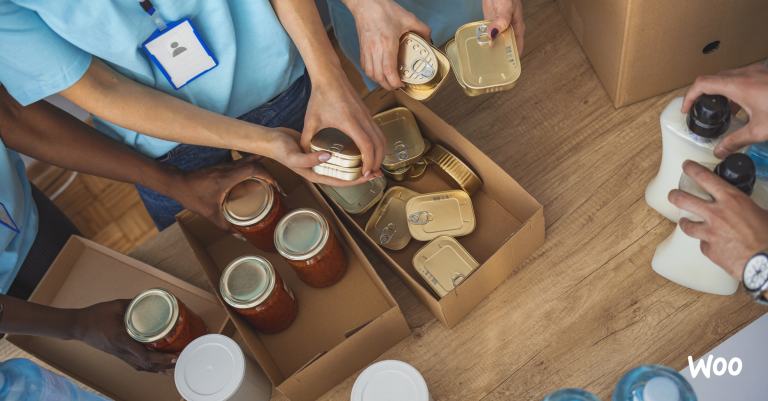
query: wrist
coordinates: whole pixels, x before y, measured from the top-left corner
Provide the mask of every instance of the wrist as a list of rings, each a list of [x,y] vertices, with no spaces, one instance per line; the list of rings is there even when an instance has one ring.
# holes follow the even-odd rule
[[[372,3],[380,1],[381,0],[342,0],[347,7],[356,19],[359,14],[363,13],[367,5],[369,5]]]
[[[69,323],[65,326],[69,328],[63,333],[66,340],[76,340],[83,341],[88,331],[88,327],[87,310],[85,309],[69,309],[65,310],[65,321]]]

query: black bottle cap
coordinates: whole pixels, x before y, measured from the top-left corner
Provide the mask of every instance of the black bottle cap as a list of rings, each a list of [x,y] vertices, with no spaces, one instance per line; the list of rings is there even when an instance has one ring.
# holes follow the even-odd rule
[[[720,177],[746,194],[751,195],[756,179],[756,168],[754,163],[750,157],[745,154],[739,153],[735,153],[730,155],[717,165],[714,172]]]
[[[714,139],[720,136],[726,132],[729,126],[731,118],[731,109],[729,99],[720,95],[703,95],[696,99],[688,115],[687,122],[688,128],[695,134],[702,137],[710,139]]]

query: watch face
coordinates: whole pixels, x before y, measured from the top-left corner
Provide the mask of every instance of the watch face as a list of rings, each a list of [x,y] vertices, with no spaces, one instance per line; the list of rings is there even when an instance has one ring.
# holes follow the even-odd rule
[[[768,280],[768,255],[764,254],[758,254],[750,259],[745,267],[744,276],[744,284],[747,289],[751,291],[756,291],[762,288],[762,287]]]

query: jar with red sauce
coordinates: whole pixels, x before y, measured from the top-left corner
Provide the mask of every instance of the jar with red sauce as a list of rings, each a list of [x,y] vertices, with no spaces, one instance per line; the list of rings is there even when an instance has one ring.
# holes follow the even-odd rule
[[[201,318],[190,310],[171,293],[163,289],[155,288],[143,292],[136,296],[129,305],[126,311],[124,321],[127,332],[133,339],[143,344],[149,349],[161,352],[172,353],[177,353],[183,350],[193,340],[208,333],[207,327]]]
[[[294,295],[268,260],[259,256],[244,256],[230,263],[223,272],[220,281],[220,292],[225,302],[246,319],[258,331],[265,334],[275,334],[287,329],[294,321],[298,313],[298,305]]]
[[[281,199],[274,186],[267,182],[255,177],[251,177],[237,184],[228,191],[222,204],[222,211],[224,218],[251,243],[258,248],[265,251],[275,251],[273,237],[275,228],[279,220],[286,213]]]
[[[348,263],[345,251],[341,246],[327,220],[317,211],[310,209],[298,209],[289,213],[280,220],[275,231],[275,247],[294,269],[300,279],[309,286],[318,288],[327,287],[335,284],[341,280],[346,272]]]

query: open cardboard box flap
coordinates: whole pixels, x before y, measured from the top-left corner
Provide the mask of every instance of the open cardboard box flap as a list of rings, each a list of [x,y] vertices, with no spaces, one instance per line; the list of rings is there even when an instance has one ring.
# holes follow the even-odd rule
[[[364,101],[373,114],[399,106],[407,107],[415,116],[423,135],[432,142],[444,145],[470,165],[484,182],[482,188],[472,196],[477,222],[475,231],[469,235],[457,239],[482,265],[454,290],[441,299],[436,297],[412,266],[412,257],[425,243],[412,240],[405,249],[398,251],[385,250],[363,232],[372,211],[359,215],[351,216],[336,206],[337,211],[368,241],[406,283],[420,300],[431,310],[436,317],[450,328],[456,324],[499,285],[544,242],[544,222],[543,207],[501,168],[457,131],[421,103],[400,92],[392,93],[378,90],[369,94]],[[451,189],[451,184],[446,181],[430,167],[420,180],[388,184],[405,186],[420,193],[426,193]],[[319,195],[317,188],[312,189]]]
[[[73,235],[59,254],[30,298],[31,302],[61,308],[79,308],[114,299],[129,299],[146,289],[158,287],[167,289],[203,319],[210,332],[229,333],[227,315],[211,293],[196,287],[168,274],[88,240]],[[176,400],[180,398],[175,387],[173,376],[136,371],[121,360],[78,341],[67,341],[43,337],[11,335],[7,339],[20,348],[60,370],[66,374],[116,400],[133,401],[160,400]]]
[[[283,166],[266,161],[265,166],[277,180],[287,195],[284,201],[289,210],[304,207],[316,209],[328,219],[345,249],[349,260],[348,271],[342,280],[334,286],[323,289],[310,288],[301,282],[292,269],[278,254],[263,252],[225,232],[219,230],[200,217],[189,213],[181,214],[178,219],[184,233],[214,288],[218,288],[220,274],[229,262],[242,255],[261,255],[269,260],[295,295],[299,304],[299,315],[290,328],[276,335],[262,335],[253,330],[233,309],[226,308],[250,352],[279,391],[295,401],[314,400],[361,368],[365,366],[411,332],[396,302],[363,254],[321,196],[315,197],[306,183]],[[220,304],[226,305],[220,296]]]

